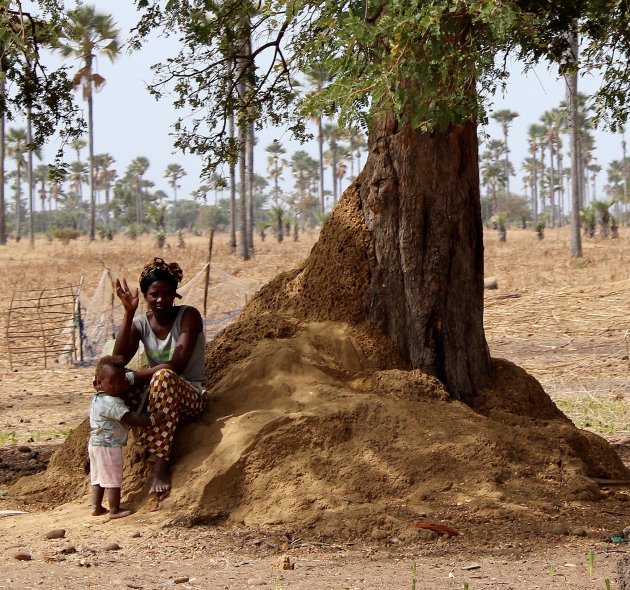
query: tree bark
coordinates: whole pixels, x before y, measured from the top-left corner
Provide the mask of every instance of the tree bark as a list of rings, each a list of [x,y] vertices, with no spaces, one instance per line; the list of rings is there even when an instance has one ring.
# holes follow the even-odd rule
[[[480,204],[476,124],[467,123],[454,127],[447,132],[430,134],[399,128],[392,119],[379,122],[371,128],[368,161],[359,178],[361,205],[370,236],[370,278],[364,301],[368,319],[393,340],[403,358],[411,365],[439,378],[455,398],[468,402],[478,389],[489,384],[492,372],[489,352],[483,328],[483,241]]]

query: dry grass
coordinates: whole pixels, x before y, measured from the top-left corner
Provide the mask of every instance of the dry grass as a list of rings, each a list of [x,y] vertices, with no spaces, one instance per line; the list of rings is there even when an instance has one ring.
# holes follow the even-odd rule
[[[623,228],[618,240],[583,240],[584,258],[576,262],[568,257],[568,228],[547,231],[545,241],[538,242],[532,230],[509,230],[507,243],[499,243],[495,232],[488,231],[485,238],[486,277],[495,276],[500,288],[486,292],[486,333],[493,356],[507,358],[524,367],[542,383],[546,390],[578,424],[604,432],[630,433],[630,423],[625,400],[628,378],[628,330],[627,311],[630,307],[630,276],[627,262],[630,258],[630,230]],[[84,289],[89,295],[94,289],[105,266],[115,275],[135,281],[142,266],[155,255],[159,255],[152,237],[144,237],[134,240],[121,236],[110,242],[98,240],[92,243],[83,238],[65,245],[39,238],[33,250],[26,240],[0,248],[0,264],[5,272],[5,296],[0,304],[1,320],[0,329],[4,335],[6,313],[13,290],[77,284],[84,277]],[[296,243],[291,240],[278,244],[269,238],[263,243],[257,241],[254,259],[245,263],[230,251],[226,234],[215,237],[213,265],[234,276],[250,279],[261,285],[280,271],[294,268],[307,256],[317,236],[309,233]],[[184,282],[202,268],[207,258],[208,237],[186,236],[186,249],[175,248],[162,254],[167,260],[178,260],[185,272]],[[7,369],[5,338],[0,338],[0,368]],[[6,378],[1,389],[11,388],[12,378]]]
[[[506,243],[500,244],[492,233],[486,234],[486,275],[498,278],[499,290],[486,292],[486,333],[493,355],[507,358],[524,367],[540,381],[546,390],[569,416],[580,425],[602,432],[630,433],[630,419],[624,398],[627,390],[629,362],[628,338],[630,299],[630,281],[627,262],[630,258],[630,230],[624,228],[618,240],[583,239],[583,258],[572,261],[568,255],[569,228],[547,231],[545,240],[538,242],[531,231],[510,231]]]

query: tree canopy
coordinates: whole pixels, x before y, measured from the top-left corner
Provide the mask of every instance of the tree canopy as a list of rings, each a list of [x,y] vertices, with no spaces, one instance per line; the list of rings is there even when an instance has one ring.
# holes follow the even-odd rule
[[[82,121],[72,95],[72,83],[65,68],[50,70],[41,60],[42,48],[53,46],[60,34],[60,24],[63,20],[63,3],[59,0],[39,0],[29,3],[30,10],[19,0],[3,3],[0,9],[0,48],[2,76],[4,83],[0,110],[9,121],[22,117],[28,107],[33,128],[33,144],[40,145],[56,132],[63,137],[75,137],[82,131]]]
[[[604,81],[594,98],[599,113],[612,128],[627,119],[628,60],[627,3],[614,0],[585,0],[569,3],[543,3],[535,1],[443,0],[355,0],[331,3],[320,0],[253,2],[192,0],[163,3],[153,0],[135,0],[141,14],[133,45],[138,48],[154,28],[160,27],[182,39],[179,54],[154,67],[157,76],[151,91],[160,98],[167,90],[175,91],[177,107],[189,106],[196,115],[191,118],[182,117],[175,123],[178,147],[207,155],[211,166],[224,159],[233,147],[227,136],[225,122],[229,113],[246,111],[259,124],[287,125],[299,137],[305,137],[304,115],[337,114],[342,125],[366,125],[371,118],[393,113],[400,122],[428,132],[468,120],[483,121],[488,100],[508,79],[508,56],[519,59],[527,67],[544,60],[558,64],[562,73],[576,66],[567,56],[570,49],[570,33],[577,30],[584,38],[580,66],[584,70],[601,69]],[[324,87],[303,98],[294,91],[300,72],[309,71],[316,65],[331,75]],[[239,51],[244,21],[248,21],[256,42],[250,54]],[[244,100],[237,92],[239,78],[253,73],[255,90]]]

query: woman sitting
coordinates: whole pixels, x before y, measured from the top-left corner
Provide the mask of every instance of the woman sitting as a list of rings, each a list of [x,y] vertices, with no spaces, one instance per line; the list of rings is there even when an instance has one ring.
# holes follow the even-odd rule
[[[140,435],[140,442],[155,458],[154,476],[151,491],[158,494],[167,494],[172,486],[169,459],[174,434],[181,418],[192,419],[199,417],[204,407],[205,397],[205,337],[201,315],[196,308],[184,305],[174,306],[175,299],[182,297],[176,292],[183,275],[182,271],[177,263],[166,264],[161,258],[155,258],[153,262],[145,266],[140,276],[140,290],[144,296],[148,309],[146,313],[134,318],[139,302],[139,289],[130,289],[125,279],[115,281],[115,291],[124,308],[124,318],[116,339],[113,353],[124,357],[126,364],[133,358],[142,340],[149,362],[149,367],[127,374],[132,384],[148,386],[148,401],[151,415],[161,411],[165,416],[165,420],[155,427],[144,429]]]

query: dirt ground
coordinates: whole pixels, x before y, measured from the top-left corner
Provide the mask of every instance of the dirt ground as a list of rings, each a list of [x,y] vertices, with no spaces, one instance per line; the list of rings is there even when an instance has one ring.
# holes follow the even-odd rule
[[[600,523],[582,523],[580,502],[560,507],[544,530],[532,525],[529,535],[512,537],[510,520],[496,526],[495,536],[463,506],[454,506],[445,514],[462,535],[423,539],[373,535],[372,541],[297,537],[281,524],[267,523],[245,527],[181,527],[164,505],[117,522],[89,517],[86,500],[46,511],[0,516],[0,588],[85,587],[157,588],[177,584],[184,587],[355,588],[413,587],[412,565],[416,567],[417,588],[604,588],[608,578],[614,588],[616,560],[626,545],[609,541],[611,536],[630,524],[627,488],[616,486],[605,490],[611,501],[603,503]],[[628,351],[626,311],[630,303],[630,284],[626,261],[630,256],[630,233],[624,230],[616,241],[584,241],[585,258],[577,263],[568,260],[567,230],[548,231],[544,242],[536,242],[532,231],[509,232],[507,244],[499,244],[493,231],[486,234],[486,277],[496,277],[499,289],[486,292],[486,329],[492,355],[510,360],[534,375],[565,413],[581,425],[591,425],[614,442],[627,465],[630,458],[630,423],[626,414]],[[91,368],[9,369],[4,341],[0,342],[0,510],[10,511],[24,507],[2,497],[3,491],[17,473],[29,473],[44,466],[53,448],[83,419],[91,391]],[[87,288],[96,284],[104,264],[117,276],[135,277],[151,248],[150,242],[134,243],[123,238],[117,242],[72,243],[67,246],[38,242],[33,252],[26,243],[12,244],[0,253],[0,262],[7,271],[9,289],[41,286],[42,275],[53,284],[76,280],[79,268]],[[317,236],[307,235],[297,242],[259,244],[254,261],[240,263],[220,237],[212,260],[227,273],[255,278],[261,285],[279,271],[294,268],[307,254]],[[177,259],[185,270],[195,272],[205,263],[207,238],[188,238],[186,251],[175,250],[166,259]],[[64,539],[45,539],[47,531],[65,528]],[[14,556],[22,551],[33,559],[22,562]],[[105,548],[115,542],[120,549]]]

